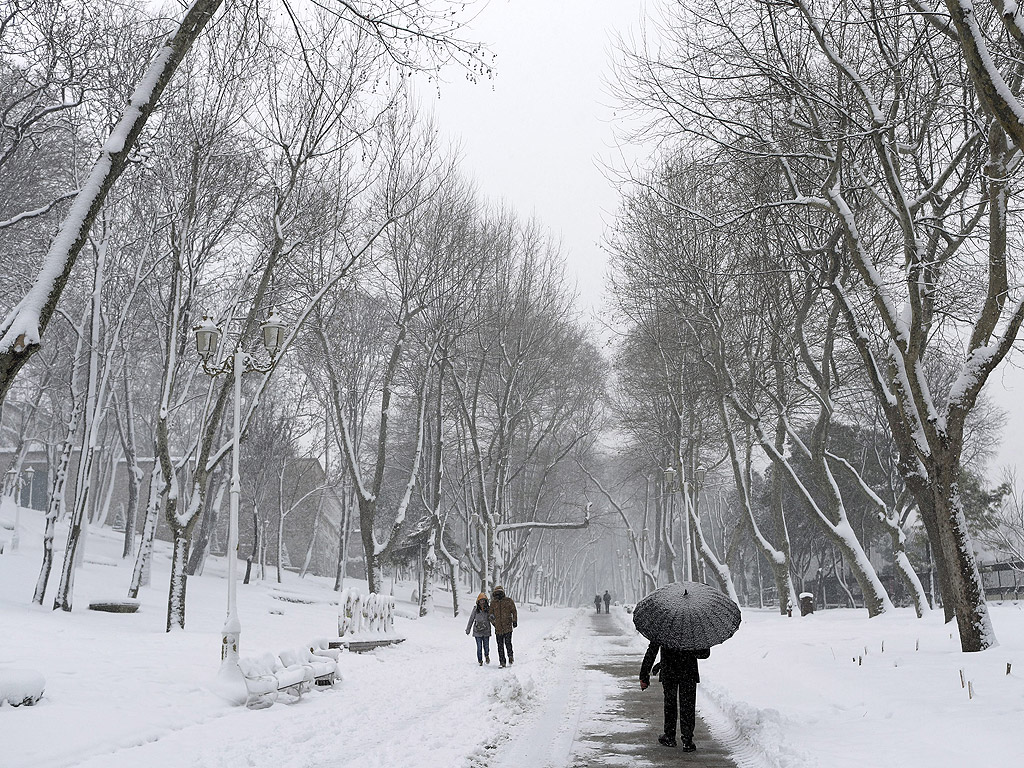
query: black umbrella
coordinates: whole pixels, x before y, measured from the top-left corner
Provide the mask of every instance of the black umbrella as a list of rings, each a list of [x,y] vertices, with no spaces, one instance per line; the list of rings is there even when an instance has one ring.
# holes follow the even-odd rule
[[[699,582],[677,582],[660,587],[645,597],[637,604],[633,613],[633,622],[638,631],[648,639],[667,647],[688,650],[704,649],[722,643],[735,633],[741,621],[740,609],[731,599],[716,589]]]

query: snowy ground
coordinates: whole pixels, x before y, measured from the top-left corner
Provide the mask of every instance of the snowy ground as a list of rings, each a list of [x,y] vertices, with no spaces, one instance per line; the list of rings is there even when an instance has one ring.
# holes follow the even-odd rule
[[[307,694],[300,702],[255,712],[230,706],[213,694],[225,597],[222,562],[212,561],[204,576],[189,580],[187,631],[165,634],[167,551],[158,551],[152,585],[143,592],[141,612],[130,616],[86,611],[89,601],[124,597],[131,564],[120,564],[118,538],[109,532],[92,532],[77,581],[74,612],[67,614],[29,604],[40,558],[39,513],[25,511],[21,551],[0,556],[0,670],[29,669],[45,674],[46,696],[35,707],[0,707],[0,765],[4,768],[234,766],[478,768],[535,768],[568,765],[580,732],[595,730],[605,701],[629,693],[627,684],[581,668],[602,646],[588,635],[585,609],[522,610],[515,635],[516,663],[512,668],[478,667],[463,617],[454,620],[443,595],[436,615],[422,619],[398,618],[397,629],[409,639],[403,645],[369,654],[342,655],[343,681],[332,690]],[[950,767],[968,764],[993,768],[1017,766],[1024,743],[1024,608],[1010,604],[992,606],[1001,646],[981,654],[963,655],[938,615],[919,621],[906,611],[869,621],[861,611],[832,611],[789,621],[768,612],[745,611],[740,633],[703,663],[699,706],[715,734],[733,747],[742,768]],[[336,596],[327,581],[286,575],[283,586],[269,580],[239,587],[243,655],[298,646],[336,633]],[[408,616],[411,585],[399,583],[394,590]],[[960,685],[960,669],[973,688],[973,700]],[[635,638],[637,665],[646,643]]]

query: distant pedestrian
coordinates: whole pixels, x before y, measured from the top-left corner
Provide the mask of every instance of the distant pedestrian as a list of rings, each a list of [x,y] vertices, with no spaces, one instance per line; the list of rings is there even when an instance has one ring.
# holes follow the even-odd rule
[[[494,626],[500,668],[505,668],[507,655],[507,662],[510,666],[514,661],[512,642],[512,630],[517,627],[517,611],[514,601],[506,595],[502,585],[494,586],[490,608],[490,619]]]
[[[649,686],[651,673],[660,673],[659,678],[664,688],[664,732],[658,739],[660,744],[670,747],[676,747],[676,726],[678,717],[681,747],[684,752],[694,752],[693,734],[695,725],[695,707],[696,687],[699,681],[698,659],[707,659],[710,655],[710,649],[684,650],[664,647],[652,641],[644,657],[639,675],[641,691]],[[660,650],[661,662],[655,666],[654,661]]]
[[[594,602],[597,614],[601,614],[601,609],[602,599],[600,595],[595,595]]]
[[[466,628],[466,635],[472,633],[475,638],[478,662],[480,666],[490,663],[489,654],[489,643],[491,634],[490,607],[488,599],[485,593],[480,593],[478,597]]]
[[[603,595],[603,600],[606,614],[609,613],[609,606],[611,601],[611,597],[608,591],[606,590]]]

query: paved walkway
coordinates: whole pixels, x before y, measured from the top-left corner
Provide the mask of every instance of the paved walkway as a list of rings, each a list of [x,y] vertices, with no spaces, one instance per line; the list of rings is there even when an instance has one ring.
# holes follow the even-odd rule
[[[574,740],[569,768],[600,766],[686,766],[690,768],[737,768],[723,745],[716,743],[698,713],[694,737],[698,751],[689,753],[659,745],[656,738],[662,733],[663,717],[663,697],[660,684],[654,679],[648,691],[640,692],[638,674],[642,657],[636,652],[634,636],[629,634],[615,615],[593,613],[588,618],[591,637],[584,659],[585,676],[595,677],[611,684],[605,686],[607,693],[600,708],[588,717],[582,718]]]

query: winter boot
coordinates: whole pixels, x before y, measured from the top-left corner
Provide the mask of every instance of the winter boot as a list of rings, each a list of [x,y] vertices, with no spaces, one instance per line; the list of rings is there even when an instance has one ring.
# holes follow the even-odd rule
[[[490,661],[489,656],[486,656],[485,658],[485,662],[488,664],[490,664]]]
[[[483,666],[483,661],[478,661],[479,666]]]
[[[675,738],[664,734],[662,734],[658,739],[659,744],[668,747],[676,747],[677,745]]]
[[[687,739],[682,741],[681,748],[682,752],[692,752],[696,751],[696,747],[692,740]]]

